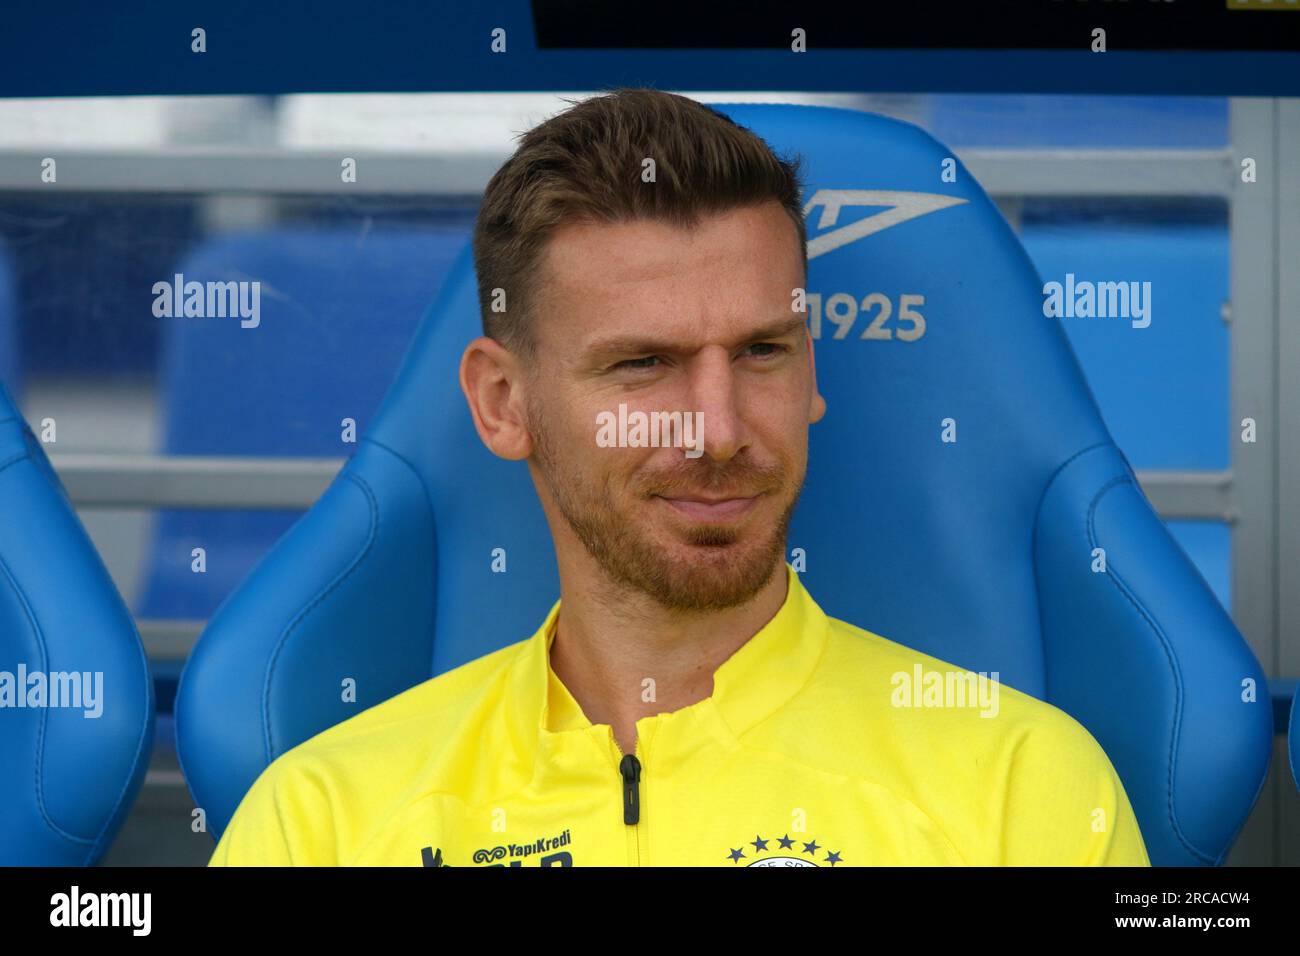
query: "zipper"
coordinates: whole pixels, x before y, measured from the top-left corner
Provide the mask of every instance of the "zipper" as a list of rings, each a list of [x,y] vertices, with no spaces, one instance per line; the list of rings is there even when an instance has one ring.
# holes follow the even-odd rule
[[[619,756],[618,768],[621,780],[621,801],[627,837],[627,848],[629,865],[641,866],[639,833],[640,821],[640,782],[642,765],[636,754],[624,754],[615,737],[611,725],[610,732],[611,743]],[[639,751],[641,742],[639,736],[635,749]]]
[[[639,822],[639,783],[641,767],[636,755],[624,755],[621,761],[619,768],[623,781],[623,798],[624,824],[636,826]]]

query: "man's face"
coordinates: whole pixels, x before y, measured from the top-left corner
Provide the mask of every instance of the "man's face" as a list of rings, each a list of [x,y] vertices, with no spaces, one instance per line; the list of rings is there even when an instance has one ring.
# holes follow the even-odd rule
[[[817,394],[805,313],[792,310],[793,292],[805,283],[796,230],[781,206],[775,202],[706,217],[694,231],[650,221],[566,225],[554,233],[545,253],[533,327],[537,360],[529,367],[526,409],[534,453],[528,460],[559,549],[576,539],[612,579],[644,593],[669,609],[699,611],[735,607],[756,595],[783,559],[787,528],[806,470],[808,424],[820,418],[825,405]],[[691,458],[684,447],[601,447],[598,423],[617,419],[621,404],[632,423],[637,413],[674,412],[702,427]]]

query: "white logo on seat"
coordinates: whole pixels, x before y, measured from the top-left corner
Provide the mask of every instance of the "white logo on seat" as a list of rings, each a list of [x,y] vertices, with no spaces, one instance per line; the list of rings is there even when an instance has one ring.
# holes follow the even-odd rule
[[[816,205],[824,207],[816,228],[827,229],[838,223],[840,210],[846,206],[890,207],[875,214],[808,241],[808,256],[809,260],[900,223],[949,207],[966,203],[970,200],[930,193],[895,191],[822,189],[817,191],[805,205],[804,214],[808,215]]]

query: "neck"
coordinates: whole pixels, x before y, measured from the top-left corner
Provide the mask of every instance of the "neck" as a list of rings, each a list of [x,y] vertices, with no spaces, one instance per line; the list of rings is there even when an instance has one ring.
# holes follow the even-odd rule
[[[561,607],[550,652],[550,665],[593,724],[610,724],[621,751],[632,754],[636,745],[636,720],[693,705],[713,693],[713,672],[775,616],[787,596],[787,566],[780,560],[759,592],[747,603],[721,611],[685,612],[667,609],[647,595],[612,583],[598,568],[560,567]]]

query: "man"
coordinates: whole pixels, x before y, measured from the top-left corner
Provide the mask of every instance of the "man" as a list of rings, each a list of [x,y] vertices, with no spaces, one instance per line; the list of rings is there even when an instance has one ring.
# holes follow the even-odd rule
[[[649,90],[620,90],[574,106],[528,133],[487,189],[473,240],[485,332],[463,355],[459,377],[479,436],[496,455],[527,462],[554,538],[561,597],[533,636],[411,689],[315,737],[277,759],[248,792],[214,854],[212,864],[641,865],[1148,864],[1145,849],[1122,785],[1095,739],[1063,711],[1008,688],[984,683],[970,701],[951,699],[965,676],[951,666],[824,614],[783,559],[787,528],[806,473],[808,429],[826,412],[798,294],[806,279],[806,240],[796,165],[779,160],[755,135],[692,100]],[[669,425],[633,441],[624,425],[638,416]]]

